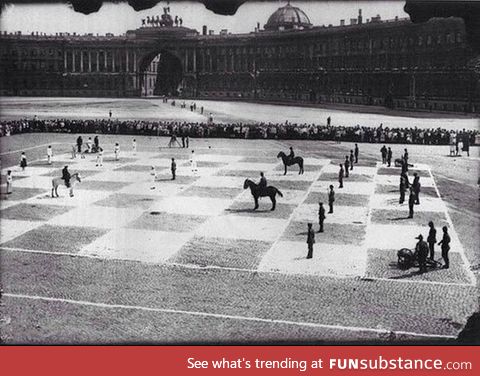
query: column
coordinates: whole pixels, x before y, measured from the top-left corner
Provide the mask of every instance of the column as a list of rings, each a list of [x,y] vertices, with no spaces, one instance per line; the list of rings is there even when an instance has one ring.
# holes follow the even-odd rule
[[[127,72],[128,74],[129,70],[129,52],[130,51],[126,50],[126,67],[125,72]]]
[[[83,59],[84,55],[83,51],[80,51],[80,72],[83,72],[84,70]]]
[[[112,72],[115,72],[115,56],[116,52],[114,49],[112,52]]]
[[[189,69],[188,64],[188,51],[186,48],[185,53],[185,72],[188,72],[189,71],[188,67]]]
[[[134,72],[137,72],[137,66],[136,55],[136,51],[134,51],[133,56],[133,68]]]
[[[105,72],[107,72],[107,55],[108,51],[106,49],[104,52],[104,64]]]
[[[96,72],[99,72],[99,51],[96,51]]]
[[[75,50],[72,50],[72,72],[75,72]]]
[[[197,70],[196,63],[196,49],[193,49],[193,72],[197,73],[196,72]]]
[[[88,51],[88,71],[91,72],[91,51]]]
[[[66,73],[67,69],[67,53],[64,49],[64,70]]]

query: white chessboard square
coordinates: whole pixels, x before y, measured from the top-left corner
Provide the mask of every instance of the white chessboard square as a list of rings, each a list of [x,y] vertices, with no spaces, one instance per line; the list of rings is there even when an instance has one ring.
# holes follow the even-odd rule
[[[334,185],[334,191],[340,193],[352,194],[365,195],[371,195],[374,191],[375,184],[372,182],[350,182],[347,177],[344,181],[343,188],[338,188],[339,184],[337,180],[331,182],[319,180],[314,182],[312,186],[312,192],[323,192],[327,193],[329,189],[329,185]]]
[[[177,214],[198,215],[218,215],[231,205],[231,200],[190,196],[178,196],[174,197],[170,197],[154,204],[150,209],[152,211],[157,211]]]
[[[286,175],[285,176],[283,170],[276,170],[271,172],[267,175],[267,179],[273,181],[278,181],[280,180],[285,181],[313,181],[317,179],[320,175],[320,171],[306,171],[302,174],[298,174],[298,168],[290,166]]]
[[[208,162],[229,163],[234,163],[239,161],[244,157],[240,156],[229,155],[213,154],[199,154],[196,156],[197,160],[197,161]]]
[[[44,176],[39,176],[35,175],[26,178],[17,180],[13,183],[15,187],[24,188],[29,188],[44,189],[48,191],[50,191],[52,187],[52,177]]]
[[[324,276],[349,277],[364,275],[367,259],[367,251],[361,247],[349,245],[327,244],[319,242],[315,243],[313,247],[313,258],[309,259],[306,258],[308,249],[306,242],[281,241],[273,246],[265,255],[258,266],[258,270],[264,272],[278,272],[288,274],[294,274]]]
[[[215,174],[219,171],[221,170],[221,168],[213,167],[197,167],[197,171],[192,171],[192,168],[190,163],[189,162],[183,166],[177,167],[176,174],[178,176],[196,176],[200,177],[207,176],[211,176]],[[170,170],[166,170],[165,173],[170,173]]]
[[[7,219],[2,218],[0,222],[0,244],[11,240],[23,234],[40,226],[44,224],[43,222],[39,221],[26,221]]]
[[[376,168],[374,167],[358,166],[354,165],[354,169],[349,171],[350,174],[354,174],[371,176],[375,175],[376,171]],[[339,169],[339,164],[330,164],[325,166],[322,170],[322,172],[327,173],[334,173],[338,174],[340,167]],[[342,164],[343,166],[343,161]]]
[[[143,182],[151,180],[151,175],[147,172],[125,171],[105,171],[94,176],[94,180],[99,181],[129,182],[131,183],[136,182]]]
[[[328,214],[328,206],[325,205],[326,213],[326,217],[325,222],[343,224],[366,224],[367,220],[368,208],[359,206],[334,206],[334,213]],[[318,212],[319,204],[302,204],[295,209],[293,220],[317,223],[318,221]]]
[[[394,185],[399,186],[400,182],[400,175],[397,176],[393,175],[377,175],[375,179],[376,184],[383,185]],[[433,179],[428,177],[420,177],[420,181],[421,187],[434,187],[435,185]],[[411,184],[413,181],[413,176],[409,176],[409,180]]]
[[[53,225],[68,226],[91,227],[104,228],[109,229],[120,228],[131,222],[142,214],[142,210],[140,209],[115,208],[92,205],[76,208],[62,215],[52,218],[48,223]]]
[[[223,169],[235,170],[239,170],[256,171],[263,172],[272,171],[279,164],[277,163],[270,163],[250,162],[235,162],[223,167]]]
[[[274,241],[283,232],[288,222],[287,220],[261,217],[230,215],[224,215],[211,218],[202,224],[195,232],[197,236],[226,238],[233,239],[240,239],[266,241]]]
[[[397,225],[376,225],[372,224],[368,226],[365,242],[367,248],[386,249],[400,250],[402,248],[414,249],[416,244],[419,241],[415,238],[420,234],[423,235],[424,240],[426,240],[428,235],[429,229],[427,225],[423,226]],[[450,252],[463,252],[463,248],[457,237],[455,232],[450,228],[449,233],[451,237]],[[441,240],[442,237],[442,233],[441,229],[437,228],[437,242]],[[440,247],[436,246],[437,251],[440,252]]]
[[[136,194],[156,196],[173,196],[177,194],[186,187],[186,185],[167,182],[159,181],[153,182],[153,178],[150,177],[149,182],[144,182],[134,183],[124,187],[115,193],[128,194]],[[154,187],[154,189],[151,188]]]
[[[114,259],[140,261],[147,263],[162,263],[178,251],[190,238],[192,234],[186,233],[141,230],[131,229],[117,229],[109,232],[82,249],[79,255],[89,255],[107,259]]]
[[[321,166],[330,164],[331,160],[329,159],[315,158],[309,157],[305,157],[304,160],[304,165]]]
[[[195,181],[192,185],[197,186],[210,187],[214,187],[214,188],[218,187],[235,188],[243,188],[243,183],[244,185],[245,178],[241,177],[223,176],[204,176]]]
[[[373,209],[405,209],[406,204],[399,204],[399,194],[375,194],[371,197],[370,204]],[[445,203],[439,198],[420,194],[420,199],[421,205],[415,206],[415,211],[442,212],[446,212],[447,210]],[[406,193],[406,203],[408,200],[408,193]]]
[[[113,193],[112,192],[106,191],[85,190],[79,189],[74,189],[74,197],[70,197],[69,193],[69,189],[62,185],[58,187],[57,191],[60,197],[51,197],[51,190],[42,195],[38,195],[25,201],[25,203],[30,204],[55,205],[66,206],[73,206],[78,207],[87,206],[97,201],[104,199]]]

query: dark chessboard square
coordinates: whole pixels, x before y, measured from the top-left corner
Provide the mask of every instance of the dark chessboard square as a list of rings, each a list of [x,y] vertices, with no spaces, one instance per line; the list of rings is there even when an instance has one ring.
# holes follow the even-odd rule
[[[200,176],[179,175],[178,176],[178,171],[175,180],[172,180],[172,175],[170,174],[165,174],[157,175],[156,180],[158,182],[168,182],[176,184],[184,184],[188,185],[191,184],[200,178]]]
[[[469,283],[470,281],[468,273],[463,262],[460,253],[449,252],[450,265],[449,269],[442,269],[443,261],[441,258],[440,250],[437,250],[435,260],[439,262],[435,267],[428,266],[426,273],[419,273],[419,267],[417,266],[406,269],[401,269],[398,265],[398,258],[397,254],[398,250],[389,250],[369,249],[367,262],[366,277],[379,278],[384,278],[402,281],[425,281],[449,283]]]
[[[393,185],[376,185],[375,189],[375,193],[378,194],[382,194],[395,193],[399,195],[399,186]],[[420,199],[422,195],[433,197],[438,197],[437,190],[433,187],[421,187]],[[407,191],[406,197],[408,200],[408,193]]]
[[[15,187],[15,183],[13,183],[13,189],[11,194],[6,195],[6,186],[2,186],[0,189],[0,200],[7,200],[22,201],[46,192],[42,189],[32,188]]]
[[[244,157],[239,161],[243,163],[245,162],[258,163],[275,163],[279,161],[275,159],[275,158],[263,156],[246,156],[248,157]]]
[[[28,167],[43,167],[58,168],[62,168],[66,166],[64,165],[69,165],[69,163],[64,161],[57,161],[53,160],[52,163],[49,164],[46,159],[44,160],[42,160],[30,162],[28,163]]]
[[[284,189],[293,190],[299,190],[304,191],[308,190],[310,186],[312,183],[308,181],[303,181],[297,180],[299,181],[281,180],[274,180],[270,179],[268,182],[268,186],[273,186],[280,190]]]
[[[223,187],[214,188],[214,187],[190,186],[190,187],[180,192],[178,196],[190,196],[212,198],[221,198],[232,199],[239,195],[243,190],[243,189]]]
[[[210,161],[197,161],[197,167],[201,168],[202,167],[220,168],[225,166],[229,163]]]
[[[158,231],[189,232],[194,230],[209,218],[208,216],[178,214],[154,211],[148,211],[125,227],[131,228]]]
[[[253,211],[254,205],[253,197],[251,202],[238,202],[240,201],[233,202],[231,206],[224,211],[229,214],[253,217],[254,216],[287,219],[292,213],[295,210],[296,206],[277,202],[276,207],[274,211],[271,210],[272,204],[269,198],[260,198],[259,203],[259,208]]]
[[[386,224],[427,226],[429,221],[433,221],[436,227],[440,228],[448,223],[444,213],[442,212],[421,211],[415,210],[416,208],[420,208],[422,206],[415,205],[414,210],[414,214],[413,218],[408,218],[409,211],[408,207],[405,203],[404,210],[401,210],[373,209],[371,213],[371,222],[375,224]]]
[[[99,237],[105,234],[109,230],[94,228],[66,226],[59,226],[43,225],[35,229],[31,230],[20,236],[1,245],[6,247],[53,252],[78,253],[84,246],[89,244]]]
[[[121,167],[115,168],[114,171],[124,171],[143,172],[147,172],[151,171],[151,167],[155,164],[149,165],[140,165],[130,164]],[[167,167],[162,167],[162,169],[165,168]]]
[[[12,171],[12,176],[14,183],[17,180],[19,180],[27,178],[27,176],[21,176],[15,175]],[[0,174],[0,184],[6,184],[6,181],[7,175],[2,174],[1,176]]]
[[[335,205],[344,206],[361,206],[365,207],[368,206],[370,197],[367,195],[359,195],[342,193],[341,191],[337,190],[335,193]],[[316,203],[323,202],[326,209],[328,212],[328,194],[325,192],[310,192],[304,202],[306,204],[312,204]]]
[[[136,208],[147,209],[155,203],[155,201],[161,200],[163,198],[157,198],[154,196],[142,195],[126,194],[116,193],[111,195],[104,199],[95,202],[92,204],[99,206],[111,207],[120,208]]]
[[[345,177],[343,181],[349,182],[347,181],[356,182],[372,182],[374,177],[355,173],[355,170],[351,170],[353,171],[350,171],[349,177]],[[319,178],[318,180],[323,181],[329,181],[334,182],[336,183],[338,179],[338,174],[336,173],[322,173]]]
[[[400,172],[401,172],[399,168],[394,169],[386,167],[380,167],[377,172],[378,175],[396,175],[400,176]],[[431,176],[429,172],[430,171],[413,169],[412,168],[408,170],[409,179],[413,179],[414,172],[415,173],[417,173],[420,178],[422,177],[426,177],[430,178]],[[420,181],[421,183],[421,178]]]
[[[54,217],[65,213],[73,209],[72,207],[68,207],[53,205],[47,205],[41,204],[41,205],[21,203],[16,205],[8,207],[0,211],[0,218],[19,220],[34,221],[47,221]]]
[[[365,236],[366,232],[366,226],[362,225],[345,224],[329,223],[327,218],[324,224],[324,233],[316,233],[316,241],[317,243],[357,245],[361,243]],[[306,242],[307,236],[308,222],[301,222],[293,221],[288,226],[282,236],[283,240],[299,241]],[[313,228],[318,232],[318,222],[313,223]]]
[[[89,177],[89,178],[101,172],[100,170],[80,170],[75,168],[75,166],[71,166],[73,167],[69,167],[69,170],[70,174],[77,173],[77,171],[82,179]],[[62,169],[56,169],[56,170],[48,172],[48,173],[42,174],[39,176],[45,176],[54,178],[55,177],[62,177]]]
[[[259,264],[262,258],[271,246],[271,243],[262,241],[245,240],[199,237],[195,237],[186,243],[176,255],[168,261],[185,264],[192,264],[200,266],[213,266],[246,269],[255,269]]]
[[[86,180],[85,182],[83,179],[81,183],[79,183],[78,188],[84,190],[91,190],[112,191],[117,191],[127,186],[132,183],[125,182],[105,181]]]

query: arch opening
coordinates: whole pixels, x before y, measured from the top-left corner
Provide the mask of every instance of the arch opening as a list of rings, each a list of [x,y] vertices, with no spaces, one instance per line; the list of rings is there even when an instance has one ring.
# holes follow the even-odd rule
[[[166,50],[163,50],[147,57],[141,67],[141,97],[162,96],[176,97],[181,95],[183,88],[183,70],[181,61],[176,55],[171,52]]]

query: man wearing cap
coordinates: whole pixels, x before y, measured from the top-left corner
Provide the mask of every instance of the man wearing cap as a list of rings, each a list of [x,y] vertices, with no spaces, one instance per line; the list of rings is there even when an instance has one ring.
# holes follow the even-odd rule
[[[335,200],[335,194],[333,185],[331,185],[329,186],[330,190],[328,193],[328,194],[329,212],[327,213],[332,214],[333,212],[333,204]]]
[[[414,212],[415,196],[416,196],[414,191],[412,186],[411,188],[410,186],[410,191],[408,203],[409,207],[409,214],[408,218],[413,218]]]
[[[339,184],[339,188],[343,188],[343,182],[344,172],[343,165],[341,164],[339,164],[340,169],[339,172],[338,178]],[[331,185],[330,187],[332,187]]]
[[[307,259],[309,259],[313,257],[313,245],[315,242],[315,235],[314,231],[312,227],[312,223],[308,223],[307,241],[308,249]]]
[[[451,239],[448,233],[448,229],[447,226],[443,226],[442,231],[443,229],[443,235],[442,240],[437,244],[441,245],[442,255],[442,257],[445,263],[443,267],[444,269],[448,269],[449,267],[449,260],[448,253],[450,249],[450,245]]]
[[[358,145],[359,144],[355,144],[354,152],[355,158],[355,163],[358,163],[359,150]]]
[[[326,217],[325,214],[325,209],[322,202],[319,202],[319,209],[318,213],[319,219],[319,231],[317,232],[321,233],[324,232],[324,221]]]
[[[350,166],[349,157],[347,154],[345,157],[345,163],[344,161],[345,169],[345,177],[348,178],[349,176],[349,168]]]
[[[418,205],[420,204],[419,200],[419,196],[420,190],[421,185],[419,181],[420,178],[416,172],[414,174],[414,179],[412,183],[412,187],[415,193],[415,204]]]
[[[417,243],[415,249],[416,254],[417,252],[417,256],[419,267],[419,272],[422,273],[427,271],[427,263],[426,265],[427,258],[429,251],[428,245],[424,240],[423,242],[423,237],[421,234],[415,238],[419,240]]]

